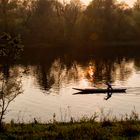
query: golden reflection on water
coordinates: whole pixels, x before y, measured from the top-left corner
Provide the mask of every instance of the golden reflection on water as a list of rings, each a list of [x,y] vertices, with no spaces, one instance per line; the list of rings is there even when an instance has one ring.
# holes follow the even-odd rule
[[[56,59],[56,60],[52,62],[51,67],[46,64],[34,65],[23,66],[25,65],[17,65],[10,67],[10,73],[16,77],[22,74],[22,82],[24,90],[24,94],[17,97],[16,101],[12,104],[10,109],[14,108],[14,112],[9,113],[9,119],[16,115],[20,111],[24,111],[27,117],[34,114],[36,116],[38,115],[44,119],[45,119],[45,112],[48,116],[48,118],[51,118],[53,113],[56,113],[61,108],[66,108],[66,106],[70,106],[72,114],[78,116],[82,114],[91,114],[95,111],[99,111],[102,106],[108,108],[115,107],[116,111],[127,112],[131,107],[133,103],[136,107],[140,106],[138,99],[133,96],[133,98],[130,98],[128,93],[124,95],[114,95],[108,102],[104,101],[105,95],[90,95],[76,96],[72,95],[75,91],[71,88],[76,87],[93,87],[95,83],[96,87],[103,87],[105,86],[104,82],[109,80],[118,85],[118,86],[122,86],[122,82],[125,87],[133,85],[133,83],[137,81],[136,86],[140,82],[139,77],[140,77],[139,73],[136,77],[135,60],[129,60],[125,59],[113,61],[107,60],[96,61],[93,59],[88,62],[84,63],[80,63],[76,61],[68,65],[64,63],[60,59]],[[132,103],[130,105],[130,100],[132,99]],[[116,106],[121,103],[121,106]],[[139,90],[134,91],[138,92]]]
[[[116,62],[108,61],[100,61],[96,62],[95,60],[91,60],[87,63],[83,65],[75,61],[75,62],[68,66],[59,59],[56,59],[51,65],[49,68],[47,64],[33,65],[24,66],[20,65],[14,66],[9,69],[9,74],[16,78],[20,75],[22,74],[23,77],[32,76],[33,81],[34,85],[42,90],[44,90],[48,91],[53,88],[59,91],[62,87],[66,87],[68,85],[74,82],[77,87],[78,83],[82,83],[82,86],[92,86],[95,84],[102,86],[105,82],[105,81],[109,81],[114,82],[117,80],[122,81],[126,81],[135,71],[135,65],[134,60],[129,60],[123,59],[120,61],[114,61]],[[1,68],[1,75],[2,73],[3,72]]]
[[[128,61],[124,59],[120,62],[109,63],[111,62],[109,61],[105,62],[107,63],[102,62],[98,62],[98,63],[93,60],[94,61],[91,61],[85,65],[78,64],[77,62],[74,62],[72,65],[68,66],[63,63],[60,59],[56,59],[52,64],[51,67],[48,68],[48,66],[44,64],[43,65],[33,66],[28,66],[28,73],[27,75],[32,75],[34,78],[34,85],[39,87],[40,89],[48,91],[49,90],[54,88],[55,89],[59,91],[61,88],[67,86],[68,84],[75,83],[78,87],[78,83],[82,83],[82,86],[92,86],[95,84],[97,84],[97,86],[103,86],[105,82],[105,81],[109,81],[114,82],[117,80],[122,81],[126,81],[133,73],[135,71],[134,62],[135,61],[131,60]],[[22,67],[23,71],[27,71],[27,69],[26,67]],[[26,76],[26,72],[25,74],[24,72],[24,76]]]

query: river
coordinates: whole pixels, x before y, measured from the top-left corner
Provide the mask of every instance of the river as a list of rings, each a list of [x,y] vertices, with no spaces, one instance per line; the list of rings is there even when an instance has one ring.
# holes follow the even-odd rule
[[[140,114],[140,58],[138,50],[129,49],[123,49],[123,52],[119,49],[105,50],[100,49],[96,53],[96,49],[88,51],[76,51],[70,50],[62,53],[61,49],[48,51],[38,51],[34,54],[28,52],[25,57],[23,62],[17,63],[9,67],[9,71],[10,75],[14,75],[16,79],[21,79],[23,93],[18,95],[10,104],[8,110],[5,117],[5,121],[9,123],[12,119],[16,122],[32,122],[35,118],[42,122],[46,122],[50,121],[54,118],[59,121],[69,121],[72,116],[75,119],[79,119],[84,116],[92,116],[96,112],[100,114],[104,109],[105,114],[112,115],[119,117],[126,114],[130,114],[132,110],[136,110],[137,113]],[[105,81],[110,81],[114,88],[122,87],[127,89],[125,93],[115,93],[107,100],[105,100],[106,94],[92,94],[74,95],[77,91],[73,89],[73,87],[80,88],[90,88],[94,87],[101,88],[106,88]],[[1,75],[3,72],[1,69]]]

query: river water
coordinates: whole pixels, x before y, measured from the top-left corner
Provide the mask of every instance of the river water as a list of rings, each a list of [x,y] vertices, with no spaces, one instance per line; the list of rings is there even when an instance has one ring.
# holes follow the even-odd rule
[[[140,57],[138,51],[133,52],[133,49],[128,51],[112,49],[112,51],[107,51],[101,50],[96,52],[96,50],[91,50],[85,53],[85,51],[77,52],[71,50],[66,52],[60,53],[62,51],[56,51],[37,52],[34,56],[32,53],[26,54],[30,57],[24,57],[24,62],[18,63],[9,67],[9,71],[10,75],[14,75],[16,79],[21,79],[23,93],[18,95],[10,104],[5,119],[6,123],[13,119],[16,122],[30,122],[34,120],[34,118],[42,122],[48,122],[54,118],[59,121],[69,121],[72,116],[75,119],[79,119],[84,116],[90,117],[96,112],[100,114],[104,109],[105,114],[106,113],[110,112],[110,115],[114,115],[118,117],[126,114],[130,114],[134,108],[139,115],[140,113]],[[126,93],[115,93],[107,100],[103,99],[108,95],[104,94],[87,94],[79,95],[81,94],[74,95],[77,91],[71,88],[91,88],[95,86],[98,88],[106,88],[105,81],[110,81],[114,87],[121,88],[119,87],[127,88]]]

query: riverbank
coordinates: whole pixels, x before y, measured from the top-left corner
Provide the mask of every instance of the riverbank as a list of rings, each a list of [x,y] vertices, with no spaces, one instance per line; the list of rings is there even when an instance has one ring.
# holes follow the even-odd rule
[[[12,120],[10,124],[5,124],[3,130],[0,134],[0,139],[39,139],[60,140],[109,140],[118,140],[133,139],[140,139],[140,121],[138,118],[137,114],[133,113],[131,116],[127,116],[127,115],[122,119],[118,121],[114,118],[113,120],[110,120],[105,117],[103,118],[101,122],[95,121],[96,117],[88,118],[83,118],[79,121],[74,121],[72,118],[70,122],[59,122],[55,121],[54,119],[52,123],[50,123],[44,124],[40,123],[35,119],[33,123],[28,124],[20,123],[16,124]]]

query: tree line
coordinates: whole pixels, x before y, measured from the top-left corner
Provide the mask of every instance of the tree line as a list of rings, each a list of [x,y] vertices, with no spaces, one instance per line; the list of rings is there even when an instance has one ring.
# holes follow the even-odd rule
[[[124,42],[132,41],[134,42],[138,42],[140,37],[140,32],[139,28],[140,24],[140,1],[138,0],[134,3],[133,7],[129,7],[126,3],[122,2],[121,3],[116,0],[93,0],[86,6],[79,0],[72,0],[69,2],[64,2],[66,1],[61,2],[58,0],[0,0],[0,32],[7,32],[11,34],[16,34],[20,33],[26,43],[31,44],[41,43],[52,44],[60,44],[66,42],[119,42],[117,41]]]

